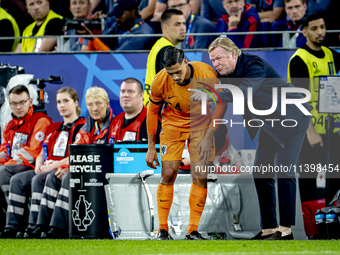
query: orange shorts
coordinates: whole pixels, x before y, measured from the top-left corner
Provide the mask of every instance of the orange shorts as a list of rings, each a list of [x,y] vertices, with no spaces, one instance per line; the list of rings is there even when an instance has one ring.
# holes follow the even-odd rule
[[[199,154],[197,154],[197,148],[199,143],[204,136],[207,130],[196,131],[192,132],[182,132],[163,128],[160,137],[160,147],[161,161],[167,161],[182,160],[182,155],[185,145],[186,140],[188,140],[188,146],[190,157],[190,161],[194,163],[199,161]],[[213,139],[213,144],[211,150],[211,157],[209,161],[215,161],[215,143]]]

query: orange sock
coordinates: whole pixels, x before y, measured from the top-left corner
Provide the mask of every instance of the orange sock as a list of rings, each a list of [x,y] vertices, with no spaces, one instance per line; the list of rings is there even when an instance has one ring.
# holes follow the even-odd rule
[[[164,230],[168,231],[168,225],[167,221],[170,209],[172,204],[173,198],[173,185],[164,185],[160,183],[159,182],[157,189],[157,207],[159,223],[159,228],[158,232],[162,229],[166,229]]]
[[[188,230],[187,234],[189,234],[193,231],[197,231],[200,219],[205,205],[207,194],[207,188],[203,188],[194,184],[192,184],[189,197],[190,214],[189,219],[189,223]]]

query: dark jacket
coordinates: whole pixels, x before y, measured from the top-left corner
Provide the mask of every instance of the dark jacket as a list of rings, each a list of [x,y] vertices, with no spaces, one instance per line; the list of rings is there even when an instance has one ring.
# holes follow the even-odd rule
[[[186,21],[187,33],[216,33],[216,26],[210,21],[194,13],[191,13],[187,19]],[[210,44],[217,37],[215,36],[186,36],[186,38],[181,44],[182,49],[204,49],[208,48]],[[192,14],[194,18],[191,26],[190,27],[190,23],[192,16]]]
[[[279,20],[271,24],[271,31],[302,31],[302,27],[301,22],[297,22],[295,25],[291,20],[284,19],[286,20]],[[290,36],[292,36],[296,37],[296,47],[301,48],[306,42],[306,37],[304,37],[302,33],[298,33],[300,34],[290,34]],[[276,34],[272,34],[272,46],[277,47],[282,47],[282,35]]]
[[[297,107],[295,104],[287,104],[286,109],[287,111],[285,116],[281,115],[281,88],[291,87],[294,88],[292,84],[286,82],[275,70],[270,64],[258,56],[246,53],[242,53],[238,58],[238,59],[234,73],[227,76],[220,76],[222,84],[231,84],[236,86],[242,90],[245,100],[245,113],[243,117],[246,121],[247,130],[252,140],[254,139],[259,128],[247,126],[248,120],[253,119],[261,119],[264,123],[263,128],[283,147],[288,138],[289,138],[294,130],[294,127],[284,127],[281,125],[281,121],[286,119],[294,119],[298,123],[306,116]],[[253,105],[256,110],[267,110],[271,108],[273,103],[272,96],[273,87],[278,87],[278,93],[277,108],[272,114],[263,116],[256,115],[250,112],[247,105],[249,87],[253,88]],[[218,92],[222,101],[225,102],[233,102],[233,99],[231,91],[227,89],[223,92]],[[305,98],[299,93],[287,93],[286,98],[295,99]],[[266,121],[266,119],[276,119],[281,120],[274,122],[274,127],[272,127],[272,121]],[[309,111],[309,106],[307,102],[302,105]],[[293,122],[288,122],[284,125],[293,125]],[[256,125],[253,120],[252,125]]]
[[[217,28],[217,32],[226,32],[227,37],[233,41],[239,48],[248,48],[263,47],[267,45],[267,40],[266,35],[262,34],[263,35],[255,35],[251,34],[243,35],[233,35],[232,31],[233,32],[254,32],[263,31],[263,27],[256,9],[248,4],[246,4],[243,11],[241,15],[241,19],[239,23],[236,28],[230,29],[228,23],[229,19],[229,15],[223,15],[221,19],[218,22],[216,26]]]
[[[223,0],[201,0],[201,16],[205,18],[214,22],[217,22],[222,16],[227,14],[225,8],[224,10],[223,3],[222,5]]]
[[[157,39],[156,37],[121,37],[117,38],[100,38],[110,49],[115,50],[138,50],[151,49],[153,45]],[[114,22],[112,26],[104,31],[103,31],[102,35],[111,34],[120,34],[124,35],[135,34],[154,34],[153,28],[147,23],[143,22],[141,18],[139,18],[134,22],[134,26],[127,31],[122,30],[119,25],[118,22]]]

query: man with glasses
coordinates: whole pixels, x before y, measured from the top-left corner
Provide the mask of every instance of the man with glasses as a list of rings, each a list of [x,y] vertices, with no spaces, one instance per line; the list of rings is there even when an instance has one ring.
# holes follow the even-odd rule
[[[42,148],[42,141],[44,140],[46,129],[54,122],[47,116],[40,112],[35,112],[32,104],[33,100],[30,96],[27,87],[22,85],[17,85],[9,91],[9,102],[12,112],[13,119],[5,126],[3,133],[3,139],[0,148],[0,188],[1,186],[0,196],[4,196],[8,202],[10,178],[14,175],[21,172],[34,169],[34,163]],[[17,232],[18,231],[14,230],[5,230],[3,234],[0,234],[3,238],[14,238]],[[0,205],[0,210],[16,211],[17,207],[7,207],[5,200]],[[23,210],[17,213],[25,214]]]
[[[216,26],[210,21],[206,19],[191,11],[191,7],[190,0],[168,0],[168,9],[176,9],[182,11],[182,12],[186,19],[187,34],[192,33],[216,33]],[[217,36],[186,36],[185,40],[181,42],[181,49],[206,49],[210,44]]]

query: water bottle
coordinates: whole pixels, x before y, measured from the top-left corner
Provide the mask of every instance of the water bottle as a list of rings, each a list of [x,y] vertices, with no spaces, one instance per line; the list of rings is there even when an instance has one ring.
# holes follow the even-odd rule
[[[315,215],[315,219],[319,235],[319,239],[327,239],[327,235],[326,224],[325,225],[326,221],[325,213],[318,209]]]
[[[209,232],[208,235],[210,238],[210,239],[215,240],[228,240],[228,236],[227,233],[221,232]]]
[[[328,213],[326,215],[326,225],[328,237],[328,239],[339,239],[340,237],[340,231],[338,218],[339,214],[340,208],[331,208],[333,209],[329,209]]]
[[[109,140],[109,144],[114,144],[115,138],[116,137],[111,137]]]
[[[45,143],[42,144],[43,151],[44,161],[48,160],[47,159],[48,152],[47,151],[47,144]]]
[[[6,144],[7,153],[9,158],[11,157],[11,153],[10,144]]]

